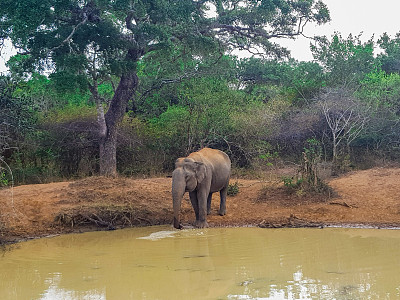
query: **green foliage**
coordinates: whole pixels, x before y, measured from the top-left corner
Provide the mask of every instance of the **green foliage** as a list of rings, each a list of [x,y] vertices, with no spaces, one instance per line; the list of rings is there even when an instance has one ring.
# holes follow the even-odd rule
[[[188,144],[190,131],[189,127],[190,122],[190,115],[186,108],[178,106],[168,108],[168,109],[165,113],[161,114],[159,118],[155,118],[151,120],[150,124],[154,132],[157,142],[157,147],[163,152],[169,155],[174,155],[167,164],[172,170],[174,162],[177,157],[186,155],[185,150]]]
[[[189,152],[199,147],[207,145],[214,145],[224,143],[224,139],[227,138],[231,130],[231,116],[240,106],[242,100],[240,93],[229,88],[225,82],[216,78],[200,78],[183,82],[177,89],[178,105],[169,107],[166,111],[152,121],[163,133],[164,136],[173,141],[174,147],[178,145],[182,148]]]
[[[7,61],[6,66],[7,66],[12,77],[16,80],[25,80],[30,76],[27,76],[31,73],[36,73],[34,68],[32,65],[32,57],[29,55],[24,55],[18,54],[13,56]]]
[[[40,119],[42,124],[49,125],[54,124],[58,124],[72,122],[75,120],[93,120],[96,118],[97,114],[96,108],[92,106],[84,105],[69,104],[60,109],[51,111],[42,118]]]
[[[260,163],[264,165],[263,155],[269,153],[272,155],[280,147],[270,141],[273,134],[279,131],[280,126],[279,121],[280,116],[286,112],[290,105],[286,100],[278,98],[264,103],[256,100],[248,101],[247,104],[239,107],[240,109],[232,114],[232,128],[229,149],[233,159],[239,167],[247,167],[255,163]],[[271,159],[270,163],[275,163],[278,158]]]
[[[320,163],[322,154],[322,149],[321,145],[319,141],[315,139],[308,139],[304,148],[303,155],[303,159],[299,170],[297,175],[292,177],[288,176],[281,177],[285,187],[291,192],[296,192],[297,195],[301,196],[307,193],[314,193],[314,192],[327,194],[330,195],[331,191],[328,185],[321,180],[318,174],[318,164]]]
[[[270,60],[252,58],[241,60],[239,64],[239,72],[238,76],[240,81],[246,85],[246,90],[255,96],[260,97],[262,101],[268,101],[280,95],[285,98],[290,102],[296,105],[300,106],[314,97],[325,84],[325,75],[321,66],[314,62],[298,62],[294,60],[290,60],[287,62],[283,62],[276,60]]]
[[[62,89],[61,87],[53,77],[48,78],[45,76],[34,72],[29,80],[21,80],[17,81],[14,87],[12,95],[13,97],[23,101],[27,108],[33,111],[46,114],[46,113],[57,109],[61,109],[66,105],[78,105],[76,106],[88,105],[90,94],[86,92],[82,92],[82,89],[77,88],[68,82],[68,79],[60,77],[60,79],[68,88]],[[102,84],[99,89],[103,96],[106,84]]]
[[[307,140],[307,144],[304,148],[302,165],[300,171],[302,181],[302,185],[306,190],[311,191],[322,193],[329,192],[329,188],[320,178],[318,172],[318,165],[321,161],[322,153],[322,148],[321,144],[318,140],[314,139]]]
[[[378,41],[380,48],[385,52],[378,55],[378,61],[381,66],[382,70],[383,70],[387,73],[392,74],[390,73],[395,73],[400,74],[400,67],[398,62],[400,58],[400,33],[397,33],[392,40],[385,32]]]
[[[19,139],[17,147],[8,152],[6,159],[13,170],[16,184],[29,183],[42,183],[62,177],[80,176],[93,174],[96,169],[96,153],[99,151],[94,139],[95,131],[95,125],[93,124],[96,119],[96,111],[91,107],[86,107],[69,105],[62,110],[52,110],[45,115],[41,113],[35,123],[35,128],[25,133],[24,137]]]
[[[260,84],[271,84],[280,85],[287,81],[288,76],[290,71],[290,66],[286,63],[281,62],[277,60],[272,60],[262,59],[253,57],[249,58],[240,60],[238,65],[239,71],[238,75],[240,80],[245,83]]]
[[[390,110],[394,112],[398,112],[400,108],[400,104],[398,100],[400,96],[400,74],[396,73],[387,74],[386,72],[377,70],[373,72],[368,73],[365,77],[361,82],[361,88],[357,91],[356,95],[361,99],[366,102],[372,107],[374,112],[376,112],[382,109],[386,109]]]
[[[227,191],[227,195],[230,196],[236,196],[239,192],[239,185],[237,181],[235,183],[231,184],[228,185]]]
[[[372,38],[368,41],[364,43],[360,40],[360,36],[354,36],[350,34],[347,39],[343,38],[339,33],[335,33],[330,41],[325,37],[319,37],[317,45],[312,45],[311,48],[314,58],[328,71],[327,76],[327,84],[332,86],[339,85],[343,85],[347,87],[355,86],[364,76],[375,68],[375,62],[373,54],[374,47],[374,43]]]
[[[55,85],[58,93],[73,93],[76,91],[82,91],[81,93],[83,94],[87,92],[88,81],[86,77],[83,75],[77,75],[70,71],[60,71],[58,72],[50,75],[50,77]]]
[[[267,152],[260,155],[259,157],[263,160],[265,161],[267,166],[273,166],[274,164],[273,162],[280,157],[277,151],[272,151],[274,152],[267,151]]]
[[[361,83],[361,87],[355,95],[359,98],[371,108],[369,111],[370,119],[368,123],[368,127],[356,142],[356,146],[362,148],[370,148],[375,149],[377,153],[386,153],[385,156],[392,157],[397,156],[399,146],[398,141],[400,137],[399,133],[400,107],[399,98],[400,100],[400,76],[397,72],[388,74],[383,71],[376,71],[368,74]]]
[[[6,186],[8,186],[9,181],[6,175],[6,172],[1,169],[0,170],[0,188]]]
[[[314,138],[307,140],[307,144],[305,148],[304,146],[304,152],[306,159],[314,164],[318,163],[320,161],[322,154],[322,148],[320,142]]]
[[[54,0],[42,1],[35,0],[17,1],[4,0],[0,8],[0,39],[9,38],[23,55],[15,56],[10,63],[14,74],[26,79],[35,70],[41,72],[46,70],[56,91],[80,97],[67,102],[76,106],[87,105],[88,91],[92,92],[92,100],[111,100],[106,122],[108,132],[114,132],[122,119],[127,107],[127,101],[137,90],[140,97],[139,104],[134,101],[130,106],[134,112],[154,120],[150,124],[166,122],[164,114],[171,107],[177,105],[189,113],[191,121],[183,124],[187,131],[177,136],[185,137],[185,152],[206,145],[228,147],[233,130],[231,108],[238,109],[240,100],[245,99],[238,90],[231,89],[232,82],[222,84],[210,76],[212,68],[216,62],[228,62],[223,53],[234,48],[251,50],[262,49],[269,55],[281,58],[289,53],[266,36],[292,38],[302,34],[303,27],[308,23],[322,24],[329,21],[329,11],[321,1],[312,0],[302,1],[245,1],[238,6],[236,1],[214,1],[208,2],[188,0],[156,0],[152,1],[104,0],[83,1],[69,0],[58,1]],[[150,92],[161,88],[168,83],[177,83],[171,90],[169,99],[163,99],[163,92]],[[101,82],[111,85],[119,83],[115,97],[110,89],[97,89]],[[84,133],[69,123],[70,128],[75,128],[79,132],[70,138],[74,141]],[[138,87],[137,75],[148,80],[142,80],[146,88]],[[216,5],[215,15],[209,14],[211,5]],[[112,145],[106,153],[114,153],[116,146]],[[213,74],[217,78],[223,71],[223,67]],[[196,78],[192,81],[183,81],[188,78]],[[105,160],[103,156],[100,160],[106,166]],[[116,166],[107,166],[111,171]]]
[[[149,118],[157,117],[161,114],[166,111],[169,106],[176,105],[187,105],[187,101],[182,104],[182,90],[186,85],[186,89],[198,82],[204,87],[208,84],[204,81],[209,81],[211,86],[213,85],[212,81],[216,82],[221,81],[223,89],[226,89],[227,80],[234,78],[235,68],[235,61],[227,56],[222,56],[215,57],[211,54],[204,58],[195,58],[190,55],[185,54],[181,55],[178,51],[174,51],[168,55],[160,55],[156,57],[150,56],[146,56],[139,64],[138,73],[141,83],[139,87],[134,105],[135,112],[140,114]],[[170,64],[171,60],[175,64]]]
[[[285,187],[289,189],[296,189],[302,185],[303,179],[302,178],[298,178],[296,179],[293,177],[287,176],[283,176],[282,178],[282,182],[283,182]]]
[[[110,99],[112,98],[114,94],[114,90],[112,85],[110,82],[106,82],[104,83],[99,85],[98,88],[98,92],[101,97],[105,99]]]
[[[282,1],[243,2],[239,6],[233,1],[204,3],[188,0],[124,1],[98,0],[82,2],[73,0],[55,1],[26,0],[23,4],[14,1],[4,0],[0,9],[0,38],[9,37],[16,46],[29,54],[13,59],[17,72],[32,72],[36,66],[39,70],[45,69],[50,60],[52,64],[50,69],[53,78],[63,90],[69,87],[85,90],[92,80],[109,79],[111,74],[120,77],[124,72],[136,70],[141,58],[165,61],[162,57],[171,57],[171,65],[175,66],[175,59],[187,57],[209,57],[220,53],[234,45],[241,49],[263,48],[268,54],[279,57],[287,55],[287,51],[276,43],[271,42],[265,36],[293,37],[301,34],[304,24],[313,23],[322,24],[330,20],[328,8],[322,2],[313,0],[292,2]],[[216,15],[209,15],[210,3],[216,6]],[[237,24],[241,24],[243,30],[234,29]]]
[[[24,140],[24,137],[34,130],[35,124],[37,119],[37,115],[32,107],[32,102],[28,99],[20,98],[14,96],[17,86],[9,77],[0,77],[0,155],[6,150],[13,149],[19,146],[19,142]]]
[[[319,92],[326,84],[326,77],[321,66],[315,62],[293,62],[289,73],[287,85],[287,89],[294,91],[295,96],[293,101],[295,105],[300,106],[306,103],[316,96]]]

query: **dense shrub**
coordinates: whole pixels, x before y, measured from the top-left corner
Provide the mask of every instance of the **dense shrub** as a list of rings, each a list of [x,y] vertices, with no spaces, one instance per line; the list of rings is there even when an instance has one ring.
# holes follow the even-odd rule
[[[126,116],[124,119],[120,129],[118,137],[117,160],[117,168],[119,173],[125,176],[150,175],[157,175],[164,172],[170,162],[177,158],[166,157],[165,150],[160,147],[158,147],[157,138],[151,125],[144,121],[137,118],[133,118]]]

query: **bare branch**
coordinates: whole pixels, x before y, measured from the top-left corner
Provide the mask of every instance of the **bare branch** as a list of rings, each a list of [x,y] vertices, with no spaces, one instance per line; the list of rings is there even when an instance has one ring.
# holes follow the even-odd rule
[[[125,19],[126,26],[129,30],[133,31],[135,27],[134,23],[133,25],[134,15],[134,11],[132,10],[130,11],[129,11],[126,18]]]
[[[333,160],[336,161],[338,148],[342,141],[346,141],[347,150],[349,150],[350,145],[362,132],[369,118],[367,114],[368,108],[366,109],[355,99],[354,99],[349,95],[344,95],[335,91],[327,91],[325,95],[322,98],[320,104],[331,134],[332,140]]]
[[[85,24],[88,20],[88,16],[85,12],[84,15],[84,19],[73,28],[70,34],[69,34],[67,38],[66,38],[57,46],[48,50],[48,53],[56,50],[62,47],[64,44],[69,43],[72,38],[76,32],[79,27]]]

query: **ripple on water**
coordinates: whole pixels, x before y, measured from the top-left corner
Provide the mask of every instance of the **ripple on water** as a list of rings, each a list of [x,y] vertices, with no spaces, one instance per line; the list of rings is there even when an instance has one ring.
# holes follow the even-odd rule
[[[154,241],[162,239],[167,238],[173,237],[179,231],[161,231],[152,233],[148,236],[143,237],[139,237],[136,239],[141,239]]]

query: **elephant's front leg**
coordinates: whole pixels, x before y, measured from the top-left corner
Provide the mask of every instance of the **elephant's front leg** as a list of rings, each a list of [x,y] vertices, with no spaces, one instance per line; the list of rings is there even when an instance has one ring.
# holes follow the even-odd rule
[[[209,193],[204,192],[204,191],[199,190],[197,191],[198,209],[198,218],[196,221],[196,227],[201,228],[209,227],[208,226],[208,224],[206,220],[207,212],[207,201]]]
[[[196,224],[199,219],[199,208],[197,196],[197,192],[195,191],[191,191],[193,192],[189,192],[189,197],[191,201],[192,206],[194,210],[196,218]]]

